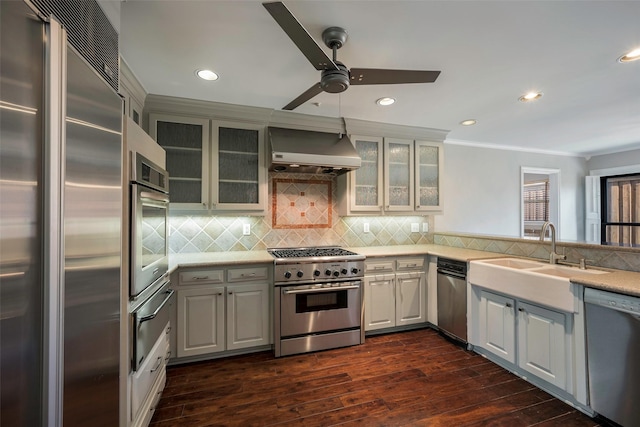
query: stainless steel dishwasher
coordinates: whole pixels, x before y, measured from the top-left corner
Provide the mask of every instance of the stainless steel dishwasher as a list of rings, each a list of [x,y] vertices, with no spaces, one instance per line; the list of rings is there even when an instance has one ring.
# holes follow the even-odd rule
[[[640,298],[588,288],[584,294],[586,323],[590,405],[592,409],[601,415],[623,426],[637,426],[640,421],[640,342]]]
[[[467,282],[466,284],[467,262],[438,257],[437,264],[437,300],[438,326],[441,332],[453,338],[466,344],[467,340]]]

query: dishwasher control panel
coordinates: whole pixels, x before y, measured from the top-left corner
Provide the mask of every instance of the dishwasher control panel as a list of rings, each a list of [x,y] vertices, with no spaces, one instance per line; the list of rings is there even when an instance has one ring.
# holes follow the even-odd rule
[[[591,288],[587,288],[585,291],[585,303],[593,304],[607,307],[614,310],[627,312],[633,314],[640,315],[640,297],[635,297]]]

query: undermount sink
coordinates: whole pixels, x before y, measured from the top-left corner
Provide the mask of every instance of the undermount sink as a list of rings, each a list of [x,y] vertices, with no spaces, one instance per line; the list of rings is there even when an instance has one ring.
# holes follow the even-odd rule
[[[576,267],[566,266],[516,258],[492,259],[471,261],[467,277],[471,284],[502,293],[542,304],[568,312],[573,312],[577,310],[577,300],[575,296],[575,285],[568,279],[587,274],[602,274],[607,272],[593,269],[580,269]]]

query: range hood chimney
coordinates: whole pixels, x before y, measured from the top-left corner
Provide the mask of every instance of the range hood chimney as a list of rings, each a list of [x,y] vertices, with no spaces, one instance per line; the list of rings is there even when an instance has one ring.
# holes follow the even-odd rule
[[[361,167],[361,160],[349,138],[343,134],[307,131],[274,127],[268,127],[268,139],[271,152],[269,171],[283,171],[293,173],[306,173],[339,175]]]

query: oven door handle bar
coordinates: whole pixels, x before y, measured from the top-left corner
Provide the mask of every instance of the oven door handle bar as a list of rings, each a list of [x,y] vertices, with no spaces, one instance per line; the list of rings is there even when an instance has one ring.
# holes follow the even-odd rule
[[[143,316],[140,318],[138,323],[141,324],[144,322],[154,319],[167,303],[174,293],[176,291],[172,290],[167,291],[167,295],[163,301],[156,309],[154,312],[148,315]]]
[[[143,190],[140,194],[140,199],[143,200],[150,200],[154,201],[167,203],[171,201],[170,200],[168,196],[164,195],[160,195],[155,193],[144,191]]]
[[[325,288],[302,289],[298,290],[284,290],[283,293],[286,294],[300,294],[313,293],[328,292],[332,292],[338,290],[354,289],[358,289],[361,287],[358,285],[350,285],[348,286],[344,286]]]

